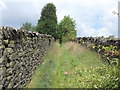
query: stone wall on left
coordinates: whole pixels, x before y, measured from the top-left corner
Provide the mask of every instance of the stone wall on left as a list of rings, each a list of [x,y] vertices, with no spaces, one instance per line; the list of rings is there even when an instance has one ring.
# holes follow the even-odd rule
[[[45,54],[49,47],[51,47],[54,43],[54,39],[51,35],[41,34],[34,32],[32,32],[24,30],[17,29],[9,27],[0,27],[0,88],[21,88],[27,84],[31,79],[31,77],[33,73],[37,66],[39,66],[43,60]]]

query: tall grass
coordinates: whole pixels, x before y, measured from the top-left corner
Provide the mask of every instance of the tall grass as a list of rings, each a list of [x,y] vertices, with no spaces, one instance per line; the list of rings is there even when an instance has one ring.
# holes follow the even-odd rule
[[[85,48],[84,47],[72,42],[70,42],[60,45],[57,43],[51,48],[47,54],[46,53],[45,59],[41,66],[36,70],[29,85],[26,86],[29,88],[71,88],[69,87],[74,88],[103,88],[108,87],[112,88],[113,87],[117,87],[117,83],[118,79],[117,74],[117,69],[114,67],[109,66],[107,65],[101,60],[99,58],[95,53]],[[116,75],[113,75],[114,74]],[[110,86],[111,85],[113,86]]]

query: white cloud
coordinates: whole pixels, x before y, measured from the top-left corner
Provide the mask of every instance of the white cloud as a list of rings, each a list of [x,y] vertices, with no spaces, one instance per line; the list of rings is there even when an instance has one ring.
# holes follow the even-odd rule
[[[89,36],[87,35],[92,36],[94,35],[97,36],[101,35],[99,36],[105,35],[103,36],[108,36],[112,34],[116,36],[117,36],[117,16],[113,15],[112,12],[113,11],[117,11],[117,2],[114,2],[114,0],[106,0],[102,1],[104,0],[99,1],[101,0],[96,0],[96,3],[95,0],[91,0],[91,2],[95,1],[94,2],[93,4],[91,3],[85,5],[84,3],[82,4],[83,6],[82,8],[80,5],[79,9],[80,7],[80,12],[78,12],[82,14],[79,14],[78,15],[80,15],[79,18],[79,20],[77,20],[78,22],[79,27],[77,27],[78,32],[78,36]],[[94,27],[97,26],[97,27],[100,26],[99,28]],[[85,0],[87,1],[89,0]],[[76,16],[77,14],[76,12]],[[84,28],[83,26],[84,24]],[[82,10],[83,9],[85,10]]]
[[[9,0],[9,2],[24,2],[22,3],[26,2],[30,3],[31,1],[32,7],[29,7],[29,11],[28,9],[23,9],[28,6],[27,5],[20,8],[22,10],[18,10],[18,13],[22,16],[20,17],[34,18],[32,19],[36,18],[38,19],[39,19],[41,10],[43,7],[45,5],[50,2],[54,3],[57,9],[57,11],[58,21],[62,20],[65,15],[69,15],[76,21],[77,25],[77,36],[89,36],[87,35],[95,36],[99,36],[97,35],[103,36],[101,35],[107,36],[112,34],[117,36],[117,16],[111,13],[114,11],[117,11],[118,5],[117,7],[118,0]],[[6,2],[8,2],[8,0],[3,0]],[[23,13],[24,11],[24,14],[20,14],[19,12]],[[34,23],[38,21],[35,19],[35,20]],[[12,10],[11,11],[13,14]],[[25,11],[28,10],[27,12]],[[17,11],[16,12],[17,14]]]
[[[6,8],[6,4],[1,0],[0,1],[0,9],[2,9]]]
[[[7,7],[5,3],[1,0],[0,1],[0,26],[2,26],[2,10],[5,10]]]

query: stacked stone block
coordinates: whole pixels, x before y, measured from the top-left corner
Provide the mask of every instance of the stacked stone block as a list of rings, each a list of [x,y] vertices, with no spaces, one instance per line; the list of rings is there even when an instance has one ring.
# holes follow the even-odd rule
[[[81,44],[86,47],[88,47],[92,50],[96,51],[98,54],[99,56],[100,54],[101,58],[105,60],[105,62],[106,60],[108,64],[113,65],[118,65],[118,64],[120,60],[120,52],[119,54],[120,50],[120,39],[118,38],[113,39],[109,39],[102,37],[77,37],[79,38],[75,38],[73,41]],[[114,47],[114,50],[110,50],[106,51],[104,47],[109,47],[110,49],[110,46]]]
[[[43,60],[45,54],[49,47],[54,44],[54,39],[51,35],[41,34],[34,32],[32,32],[24,30],[17,29],[9,27],[1,27],[0,30],[0,88],[21,88],[27,84],[31,79],[31,77],[33,73],[37,66],[39,66]]]

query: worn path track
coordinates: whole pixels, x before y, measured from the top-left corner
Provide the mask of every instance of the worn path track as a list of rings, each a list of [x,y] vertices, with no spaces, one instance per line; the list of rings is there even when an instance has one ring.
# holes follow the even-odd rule
[[[35,72],[30,83],[25,87],[30,88],[84,88],[89,87],[87,88],[100,87],[106,87],[105,84],[106,82],[107,84],[110,82],[107,82],[110,78],[111,73],[110,73],[106,71],[110,70],[112,71],[111,67],[108,67],[103,61],[99,59],[99,56],[95,55],[97,54],[85,48],[84,47],[72,42],[68,42],[61,45],[60,45],[57,43],[52,47],[46,55],[45,58],[44,62],[41,65]],[[115,71],[114,69],[113,71]],[[109,76],[106,76],[107,75]],[[105,78],[106,77],[108,78]]]

